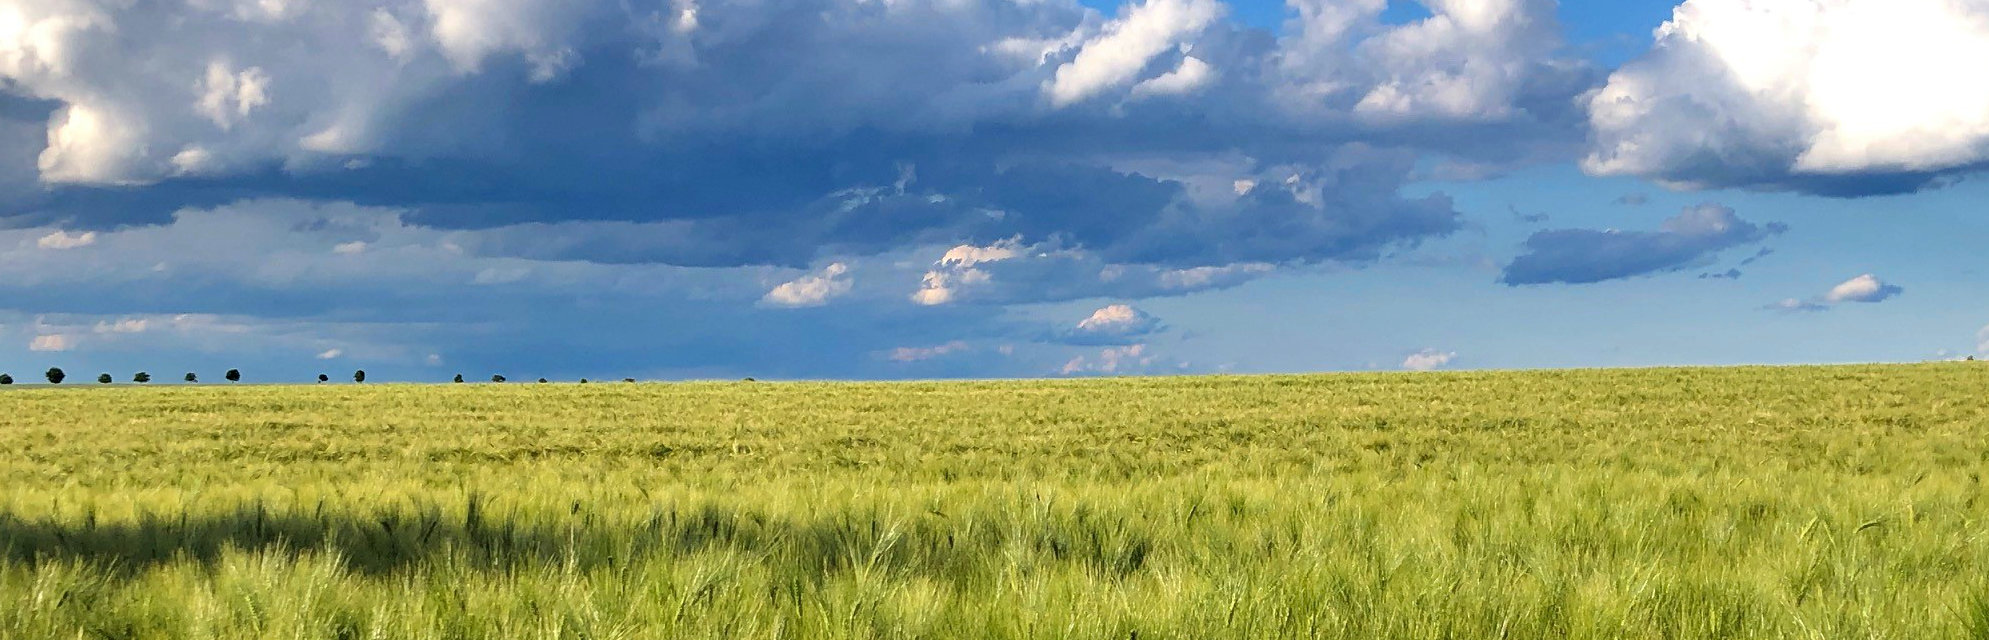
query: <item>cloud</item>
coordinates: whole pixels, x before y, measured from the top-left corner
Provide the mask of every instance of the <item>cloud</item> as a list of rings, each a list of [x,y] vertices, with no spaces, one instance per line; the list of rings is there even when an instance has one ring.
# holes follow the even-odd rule
[[[1687,0],[1660,30],[1653,50],[1616,71],[1588,103],[1594,144],[1583,166],[1594,174],[1643,176],[1682,188],[1756,187],[1845,196],[1912,191],[1940,181],[1944,176],[1976,169],[1989,159],[1989,86],[1958,75],[1958,63],[1989,58],[1989,4],[1945,0]]]
[[[846,264],[838,262],[827,265],[819,274],[806,276],[777,286],[768,292],[762,299],[763,303],[771,306],[795,308],[825,305],[830,299],[849,293],[853,286],[852,280],[846,278],[849,268]]]
[[[1058,371],[1064,376],[1085,375],[1109,375],[1132,374],[1154,371],[1158,365],[1165,364],[1145,343],[1124,346],[1104,348],[1094,354],[1076,356],[1065,363]]]
[[[1504,267],[1501,281],[1511,286],[1552,283],[1585,284],[1679,270],[1701,264],[1726,249],[1762,241],[1786,229],[1778,223],[1758,225],[1739,219],[1731,208],[1707,203],[1687,210],[1663,222],[1658,231],[1635,231],[1568,229],[1537,232],[1525,242],[1526,252]]]
[[[342,349],[333,348],[318,353],[315,357],[320,360],[330,360],[340,358],[344,353]]]
[[[1830,310],[1829,305],[1811,300],[1804,300],[1796,298],[1787,298],[1764,307],[1765,309],[1790,313],[1809,312],[1821,312]]]
[[[904,363],[910,363],[926,361],[968,351],[972,348],[965,341],[952,341],[941,345],[926,347],[899,347],[891,350],[886,357],[893,362]]]
[[[1061,335],[1060,341],[1067,344],[1090,346],[1115,345],[1131,345],[1163,330],[1164,326],[1159,319],[1131,305],[1115,304],[1100,308]]]
[[[95,244],[97,237],[96,232],[85,232],[73,234],[61,231],[57,231],[41,237],[36,242],[36,246],[42,249],[53,250],[64,250],[85,247]]]
[[[1123,16],[1107,24],[1098,36],[1082,44],[1073,59],[1057,68],[1052,79],[1044,85],[1044,91],[1053,105],[1063,106],[1093,97],[1106,89],[1127,84],[1157,56],[1163,52],[1180,46],[1187,37],[1215,22],[1227,8],[1216,0],[1147,0],[1141,4],[1128,5]],[[1155,79],[1141,84],[1149,87],[1148,93],[1178,93],[1198,83],[1191,76],[1207,76],[1207,63],[1188,56],[1172,74],[1181,74],[1169,80]],[[1154,87],[1153,82],[1176,87],[1174,91]]]
[[[1984,355],[1989,355],[1989,326],[1986,326],[1977,333],[1977,352]]]
[[[29,344],[29,350],[35,352],[64,352],[72,350],[75,346],[75,341],[70,337],[59,334],[49,334],[36,336]]]
[[[101,3],[13,2],[0,15],[0,268],[6,312],[74,315],[90,348],[169,352],[197,360],[230,342],[150,328],[161,347],[87,332],[94,323],[190,314],[270,333],[270,364],[338,348],[379,375],[445,352],[452,366],[555,367],[574,360],[695,375],[904,376],[880,354],[905,344],[1024,342],[1010,358],[929,360],[920,376],[1055,372],[1070,352],[1003,305],[1102,298],[1132,301],[1224,288],[1294,270],[1363,267],[1466,226],[1450,197],[1413,185],[1430,163],[1497,170],[1576,153],[1584,138],[1572,100],[1602,80],[1599,71],[1561,55],[1550,0],[1433,1],[1429,18],[1392,25],[1378,1],[1302,0],[1285,36],[1227,21],[1217,0],[1150,0],[1109,16],[1073,2],[954,1],[721,3],[674,0]],[[90,251],[34,251],[56,235],[93,238]],[[653,330],[631,332],[628,318],[663,318]]]
[[[1456,352],[1447,352],[1435,349],[1425,349],[1407,357],[1400,366],[1404,369],[1414,371],[1432,371],[1448,365],[1458,356]]]
[[[1845,303],[1877,303],[1886,301],[1903,293],[1902,287],[1884,282],[1872,274],[1864,274],[1839,284],[1822,294],[1806,300],[1791,298],[1769,305],[1767,309],[1789,312],[1823,312]]]
[[[1823,297],[1826,302],[1833,303],[1855,302],[1860,303],[1879,303],[1903,293],[1903,288],[1883,282],[1871,274],[1865,274],[1844,282],[1830,289]]]
[[[1277,271],[1275,266],[1263,262],[1180,268],[1153,265],[1109,263],[1093,252],[1060,247],[1050,243],[1023,246],[1014,238],[985,246],[961,245],[948,250],[922,275],[920,285],[909,297],[914,303],[926,306],[962,304],[979,305],[1061,301],[1098,297],[1143,298],[1184,295],[1189,293],[1233,287]]]

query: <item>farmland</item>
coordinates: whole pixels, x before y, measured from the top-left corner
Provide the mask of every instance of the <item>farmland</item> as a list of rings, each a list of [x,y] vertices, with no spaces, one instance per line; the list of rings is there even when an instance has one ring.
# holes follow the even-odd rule
[[[744,383],[41,388],[0,391],[0,638],[1989,638],[1989,366],[1948,363],[1900,366],[1614,370],[929,383]]]

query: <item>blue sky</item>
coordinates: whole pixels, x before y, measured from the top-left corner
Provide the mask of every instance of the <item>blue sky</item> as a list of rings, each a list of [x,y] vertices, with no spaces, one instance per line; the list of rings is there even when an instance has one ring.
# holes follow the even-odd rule
[[[0,290],[0,369],[26,381],[55,365],[80,378],[245,369],[252,381],[303,381],[365,368],[374,380],[585,378],[915,378],[1898,361],[1989,355],[1983,168],[1989,165],[1989,83],[1956,71],[1989,54],[1989,4],[1916,0],[1554,2],[1550,0],[1032,1],[384,0],[332,4],[211,0],[107,6],[61,0],[0,1]]]

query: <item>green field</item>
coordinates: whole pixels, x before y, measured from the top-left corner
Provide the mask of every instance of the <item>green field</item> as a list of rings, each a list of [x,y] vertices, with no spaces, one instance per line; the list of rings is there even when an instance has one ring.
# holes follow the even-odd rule
[[[751,383],[26,389],[0,392],[0,638],[1899,638],[1989,638],[1989,366],[1951,365],[1352,375],[895,384]]]

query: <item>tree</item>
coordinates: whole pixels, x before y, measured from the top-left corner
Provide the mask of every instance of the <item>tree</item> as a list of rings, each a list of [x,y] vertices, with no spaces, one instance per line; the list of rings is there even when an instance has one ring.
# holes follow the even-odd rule
[[[589,380],[585,378],[581,378],[579,382],[581,384],[588,384]]]
[[[230,382],[239,382],[241,379],[241,372],[237,369],[230,369],[224,374],[224,378]]]
[[[464,383],[464,377],[460,374],[456,374],[453,379],[453,383],[458,383],[456,384]]]
[[[0,374],[0,385],[12,385],[14,381],[10,374]]]
[[[548,383],[548,380],[545,378],[539,378],[537,381],[538,383],[543,384]]]
[[[491,382],[496,383],[503,383],[507,381],[506,377],[502,375],[492,375],[491,378]]]
[[[366,379],[366,373],[362,370],[356,370],[353,376],[354,383],[364,383]]]
[[[183,380],[187,383],[198,383],[198,378],[196,374],[192,372],[189,372],[184,375]]]
[[[624,378],[623,381],[625,383],[635,383],[637,379],[631,378]]]
[[[96,380],[101,384],[112,384],[114,380],[110,374],[106,373],[102,373]]]
[[[148,372],[139,372],[133,376],[133,382],[140,384],[145,384],[150,382],[152,380]]]
[[[317,377],[318,383],[325,383],[329,381],[328,375],[320,373]]]
[[[52,384],[61,384],[66,377],[66,373],[61,368],[50,368],[45,374],[45,378]]]

